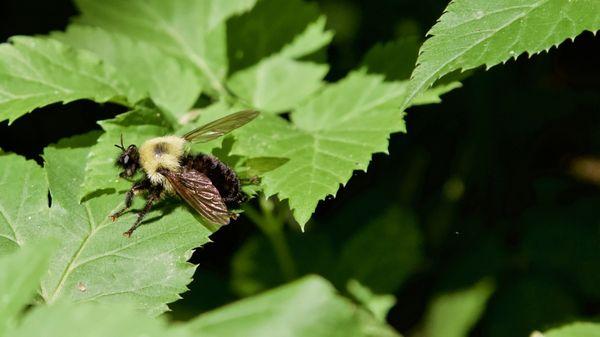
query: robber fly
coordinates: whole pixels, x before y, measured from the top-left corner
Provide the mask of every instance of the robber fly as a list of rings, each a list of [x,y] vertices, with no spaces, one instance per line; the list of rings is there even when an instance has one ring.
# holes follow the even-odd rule
[[[218,225],[224,225],[237,216],[228,210],[238,206],[248,198],[241,190],[240,180],[233,169],[214,157],[206,154],[190,154],[185,147],[189,142],[206,142],[222,136],[246,124],[258,116],[258,111],[246,110],[226,116],[195,129],[182,136],[171,135],[147,140],[138,148],[135,144],[124,147],[122,136],[120,145],[116,145],[122,152],[115,163],[124,170],[119,175],[124,178],[131,178],[140,168],[145,173],[144,178],[134,184],[126,194],[125,207],[109,216],[114,221],[131,207],[134,195],[144,191],[148,193],[146,205],[137,215],[135,223],[122,235],[129,237],[140,225],[143,219],[155,203],[167,194],[177,195],[186,202],[208,221]]]

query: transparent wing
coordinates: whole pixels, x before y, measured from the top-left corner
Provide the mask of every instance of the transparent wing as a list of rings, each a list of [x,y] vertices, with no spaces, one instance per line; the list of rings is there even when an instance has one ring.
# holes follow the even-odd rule
[[[181,172],[166,171],[160,172],[164,174],[179,196],[183,199],[203,217],[207,220],[215,224],[222,225],[228,224],[230,219],[230,214],[218,191],[207,176],[195,170],[185,170]]]
[[[191,142],[206,142],[220,137],[246,124],[251,121],[259,115],[259,112],[252,110],[246,110],[237,112],[211,122],[189,132],[183,136],[184,139]]]

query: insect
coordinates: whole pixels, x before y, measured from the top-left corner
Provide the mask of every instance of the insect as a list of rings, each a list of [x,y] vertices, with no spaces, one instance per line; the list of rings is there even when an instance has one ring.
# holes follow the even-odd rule
[[[167,194],[177,195],[193,208],[204,218],[214,224],[224,225],[237,216],[228,210],[238,206],[248,198],[241,190],[241,181],[233,170],[215,157],[205,154],[191,154],[185,149],[189,142],[206,142],[220,137],[248,123],[258,116],[258,111],[244,110],[221,118],[195,129],[180,137],[175,135],[153,138],[145,141],[140,148],[133,144],[125,148],[121,135],[121,145],[114,145],[122,151],[115,164],[124,170],[119,175],[123,178],[131,178],[140,168],[144,173],[144,177],[130,188],[125,197],[125,207],[109,216],[114,221],[127,211],[131,206],[135,195],[141,192],[147,192],[147,201],[144,208],[138,213],[135,223],[123,235],[129,238],[140,225],[143,219],[154,203],[160,200]]]

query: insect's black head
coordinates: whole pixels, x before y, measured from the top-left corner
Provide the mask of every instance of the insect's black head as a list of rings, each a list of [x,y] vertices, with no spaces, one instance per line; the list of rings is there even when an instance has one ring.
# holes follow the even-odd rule
[[[120,177],[127,178],[132,177],[137,171],[140,167],[139,158],[139,153],[136,145],[132,144],[125,148],[123,144],[123,139],[121,135],[121,141],[120,145],[114,145],[123,151],[118,157],[116,163],[117,166],[124,170],[120,173]]]

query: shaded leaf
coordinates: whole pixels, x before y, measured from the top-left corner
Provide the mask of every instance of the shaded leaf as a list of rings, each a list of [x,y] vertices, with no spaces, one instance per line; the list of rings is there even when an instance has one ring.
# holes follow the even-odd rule
[[[409,78],[413,70],[416,63],[419,48],[421,44],[420,39],[415,36],[402,38],[383,44],[377,44],[368,51],[362,62],[362,67],[365,67],[369,73],[381,74],[385,76],[387,80],[405,80]]]
[[[431,303],[425,318],[424,327],[424,335],[431,337],[464,337],[468,336],[470,331],[479,319],[486,307],[487,302],[494,290],[494,286],[492,282],[488,280],[484,280],[467,289],[457,291],[440,295]]]
[[[121,75],[112,68],[105,65],[93,54],[73,49],[57,41],[40,38],[19,36],[12,38],[10,43],[0,44],[0,121],[7,120],[11,122],[36,108],[59,102],[67,103],[79,99],[89,99],[98,102],[104,102],[116,99],[129,93],[129,89],[122,80]],[[134,102],[140,97],[131,97],[130,102]]]
[[[348,301],[343,299],[336,295],[333,287],[320,277],[311,276],[251,298],[246,299],[200,316],[188,324],[192,332],[208,337],[213,336],[225,337],[230,336],[238,336],[241,330],[246,337],[257,336],[263,337],[274,336],[325,336],[329,337],[342,336],[346,337],[357,336],[374,336],[364,331],[368,324],[374,324],[372,320],[362,321],[357,319],[360,312]]]
[[[396,304],[396,298],[392,295],[379,295],[375,294],[367,287],[366,287],[354,279],[348,281],[346,288],[349,293],[363,306],[371,312],[375,318],[381,322],[385,322],[388,311]]]
[[[258,63],[262,59],[278,53],[290,58],[298,58],[309,54],[325,46],[331,41],[333,34],[325,29],[325,18],[319,15],[318,5],[299,0],[261,0],[251,11],[238,17],[232,18],[228,24],[228,52],[232,71],[243,69]]]
[[[596,323],[577,322],[557,328],[549,330],[539,337],[600,337],[600,324]],[[535,335],[531,335],[534,337]]]
[[[376,217],[369,223],[365,225],[343,246],[335,274],[335,278],[339,284],[344,284],[350,279],[355,279],[372,290],[381,293],[393,293],[415,269],[422,258],[421,245],[421,236],[414,215],[408,211],[396,208],[392,208]]]

